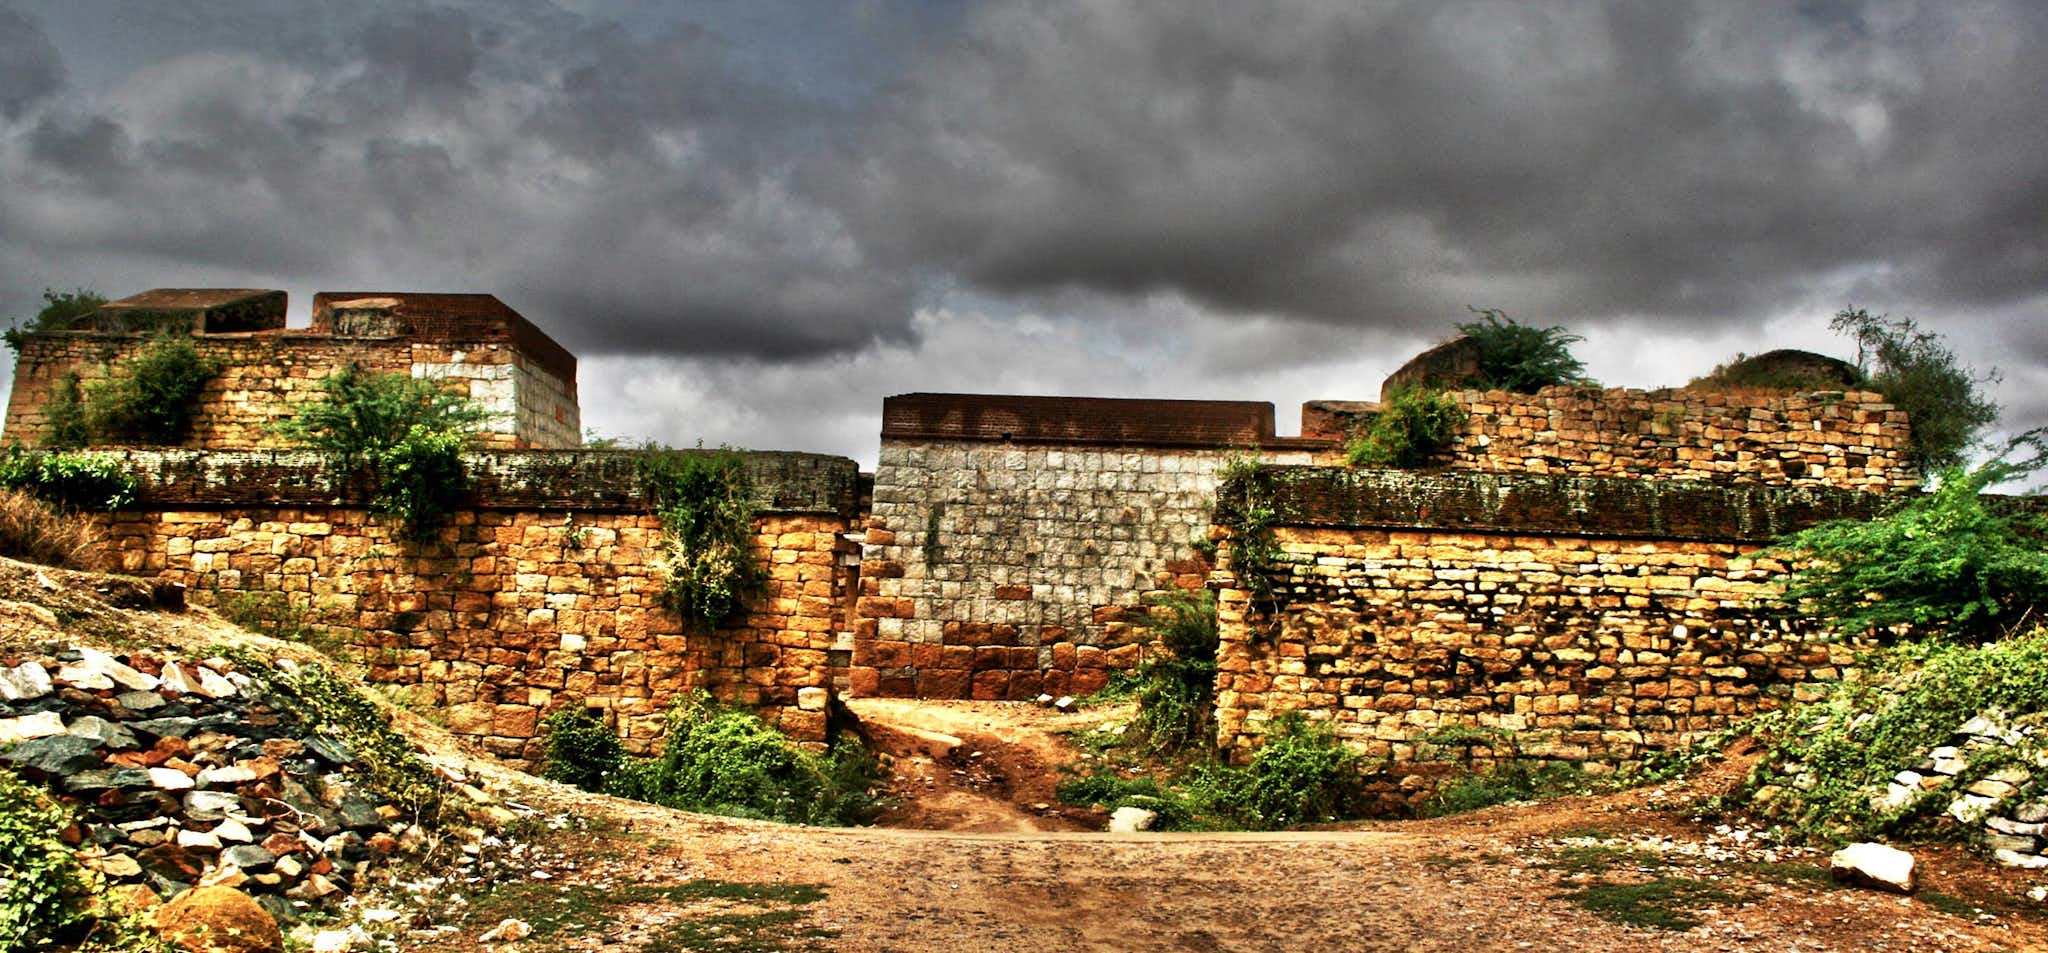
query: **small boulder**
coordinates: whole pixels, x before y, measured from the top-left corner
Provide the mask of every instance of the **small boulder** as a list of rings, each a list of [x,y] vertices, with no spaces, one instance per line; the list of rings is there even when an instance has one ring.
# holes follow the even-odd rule
[[[533,932],[531,926],[523,920],[507,918],[503,920],[496,926],[479,937],[480,942],[511,942],[525,938]]]
[[[1112,833],[1133,833],[1151,830],[1158,817],[1157,812],[1133,806],[1119,807],[1112,813],[1107,830]]]
[[[246,894],[232,888],[213,886],[196,888],[181,894],[155,911],[152,920],[162,938],[185,953],[282,953],[283,937],[275,919]]]
[[[1857,885],[1904,894],[1911,894],[1915,888],[1914,869],[1915,859],[1910,853],[1877,843],[1864,842],[1847,846],[1835,852],[1830,858],[1830,870],[1836,880]]]

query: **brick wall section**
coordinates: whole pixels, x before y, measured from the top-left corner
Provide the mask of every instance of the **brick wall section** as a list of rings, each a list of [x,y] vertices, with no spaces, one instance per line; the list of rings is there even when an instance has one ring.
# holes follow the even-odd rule
[[[1756,553],[1774,535],[1832,516],[1872,516],[1884,501],[1874,494],[1812,488],[1721,487],[1615,479],[1456,474],[1417,475],[1304,469],[1275,474],[1282,566],[1278,612],[1256,608],[1232,572],[1219,572],[1218,741],[1238,758],[1253,750],[1272,719],[1291,710],[1332,725],[1341,738],[1380,764],[1371,785],[1386,809],[1411,805],[1454,765],[1433,759],[1425,736],[1442,728],[1467,727],[1514,731],[1524,755],[1588,762],[1594,771],[1630,766],[1764,708],[1811,696],[1810,683],[1839,677],[1853,661],[1852,646],[1823,643],[1811,626],[1761,610],[1756,599],[1779,581],[1784,566]],[[1502,750],[1482,746],[1468,752],[1482,768]]]
[[[448,381],[497,415],[480,436],[481,444],[494,448],[573,447],[580,443],[580,421],[573,370],[566,377],[506,341],[426,342],[404,339],[336,336],[296,331],[194,336],[200,354],[219,363],[224,370],[203,389],[188,448],[281,447],[282,442],[270,428],[303,404],[320,398],[322,380],[351,362],[373,373],[405,373]],[[37,446],[43,441],[51,399],[66,373],[75,373],[83,384],[102,379],[148,337],[94,332],[50,332],[29,336],[19,354],[4,432],[6,438]]]
[[[1113,671],[1134,667],[1145,651],[1143,631],[1130,621],[1147,592],[1173,586],[1199,587],[1209,568],[1194,543],[1208,534],[1225,443],[1265,443],[1267,459],[1307,462],[1311,444],[1273,439],[1271,405],[1221,402],[910,395],[889,399],[866,539],[849,680],[850,693],[863,696],[1011,699],[1094,691]]]
[[[470,457],[479,484],[475,507],[459,513],[429,542],[403,540],[359,507],[331,501],[351,496],[308,454],[253,451],[243,453],[133,452],[127,460],[149,482],[142,505],[109,521],[125,569],[189,585],[193,603],[230,606],[254,593],[279,593],[321,631],[343,638],[367,662],[370,680],[398,686],[417,703],[439,710],[450,728],[514,760],[538,761],[537,723],[554,706],[584,704],[607,710],[634,751],[645,751],[659,739],[665,707],[678,694],[701,686],[718,697],[754,706],[797,738],[822,740],[832,677],[827,653],[849,620],[842,594],[854,588],[850,526],[856,477],[853,461],[805,454],[750,454],[760,504],[759,549],[772,581],[739,624],[710,633],[691,633],[659,605],[649,557],[660,527],[641,505],[630,453],[589,451],[477,454]],[[249,499],[255,485],[267,489],[266,499]]]

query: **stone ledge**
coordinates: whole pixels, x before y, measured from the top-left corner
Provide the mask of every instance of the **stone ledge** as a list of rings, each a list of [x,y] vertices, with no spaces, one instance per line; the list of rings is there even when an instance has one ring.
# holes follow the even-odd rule
[[[343,505],[365,501],[368,487],[341,479],[323,454],[299,450],[110,450],[141,480],[140,505],[145,508],[269,505]],[[565,509],[640,512],[648,507],[637,473],[636,450],[520,450],[465,453],[474,483],[471,506],[484,509]],[[847,458],[798,452],[756,451],[745,453],[755,485],[757,506],[763,514],[829,514],[851,517],[857,504],[858,464]]]
[[[1462,472],[1421,472],[1276,465],[1267,469],[1276,525],[1311,528],[1360,528],[1479,531],[1614,538],[1746,542],[1761,543],[1829,519],[1867,519],[1881,514],[1896,496],[1855,490],[1604,477],[1568,477]],[[1243,480],[1226,482],[1219,490],[1219,517],[1242,510],[1246,491]]]

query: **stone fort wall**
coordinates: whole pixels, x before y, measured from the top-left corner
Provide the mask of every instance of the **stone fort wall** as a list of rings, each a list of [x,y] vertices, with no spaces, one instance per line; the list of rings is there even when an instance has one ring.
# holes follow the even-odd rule
[[[468,457],[477,484],[472,503],[429,540],[409,541],[347,499],[360,499],[312,454],[275,451],[212,452],[132,451],[123,455],[147,486],[140,505],[106,519],[124,570],[190,586],[192,602],[229,611],[251,607],[305,626],[365,662],[370,681],[391,685],[498,755],[538,763],[537,722],[555,707],[574,704],[599,709],[637,752],[657,742],[668,702],[693,688],[754,707],[800,740],[823,740],[831,691],[831,650],[848,619],[856,570],[845,534],[852,522],[858,472],[851,460],[805,454],[749,454],[760,509],[757,552],[769,569],[769,586],[735,625],[707,633],[691,632],[660,606],[650,558],[660,525],[647,511],[630,452],[484,452]]]
[[[1148,591],[1203,585],[1209,568],[1205,551],[1220,465],[1231,451],[1275,461],[1307,462],[1327,444],[1275,439],[1272,405],[1240,402],[1123,400],[912,394],[887,399],[871,517],[867,523],[850,677],[854,695],[1027,700],[1041,694],[1083,694],[1104,686],[1110,672],[1134,667],[1145,650],[1145,631],[1132,623]]]
[[[1868,518],[1886,503],[1878,494],[1820,487],[1729,486],[1605,478],[1278,468],[1260,492],[1241,482],[1225,487],[1226,511],[1255,499],[1277,512],[1273,602],[1256,602],[1238,565],[1218,573],[1220,643],[1217,707],[1219,743],[1236,757],[1248,755],[1278,717],[1292,711],[1324,724],[1379,765],[1373,787],[1385,808],[1400,808],[1422,797],[1441,774],[1511,754],[1589,762],[1594,771],[1629,768],[1757,711],[1811,696],[1812,683],[1838,678],[1854,664],[1852,645],[1831,642],[1807,620],[1771,612],[1762,603],[1786,567],[1758,550],[1779,535],[1828,518]],[[1457,743],[1430,742],[1446,730],[1463,731]]]
[[[504,449],[576,447],[581,441],[575,357],[492,295],[354,294],[323,293],[315,296],[313,324],[306,329],[285,329],[284,293],[188,292],[160,290],[117,302],[79,328],[26,334],[19,353],[5,426],[6,438],[34,446],[46,442],[51,409],[68,381],[84,387],[106,378],[163,329],[190,335],[201,355],[223,368],[202,390],[187,448],[282,447],[272,427],[321,394],[321,383],[351,362],[372,373],[401,373],[440,380],[473,398],[494,417],[479,435],[481,446]],[[161,298],[171,300],[146,308],[128,306]]]
[[[1649,390],[1555,386],[1530,394],[1475,390],[1449,391],[1468,416],[1461,435],[1440,461],[1444,468],[1482,472],[1621,477],[1849,488],[1885,492],[1916,487],[1919,478],[1907,461],[1910,428],[1905,414],[1876,393],[1861,391],[1803,393],[1674,389]],[[1315,401],[1304,408],[1303,435],[1337,441],[1379,405]]]

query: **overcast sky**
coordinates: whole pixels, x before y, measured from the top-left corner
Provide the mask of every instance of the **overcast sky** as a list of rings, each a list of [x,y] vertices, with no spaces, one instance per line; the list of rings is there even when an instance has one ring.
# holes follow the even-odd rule
[[[1681,384],[1735,353],[1796,345],[1854,357],[1825,325],[1846,304],[1918,319],[1980,369],[1998,368],[2008,427],[2048,424],[2048,7],[2037,0],[1922,2],[1104,2],[514,0],[428,4],[267,0],[0,0],[0,316],[33,314],[42,288],[90,286],[114,298],[159,285],[285,288],[299,317],[320,289],[494,292],[579,354],[585,425],[610,436],[844,453],[872,465],[882,397],[921,390],[1269,400],[1290,432],[1304,398],[1371,399],[1385,374],[1483,306],[1577,331],[1592,375],[1617,386]]]

